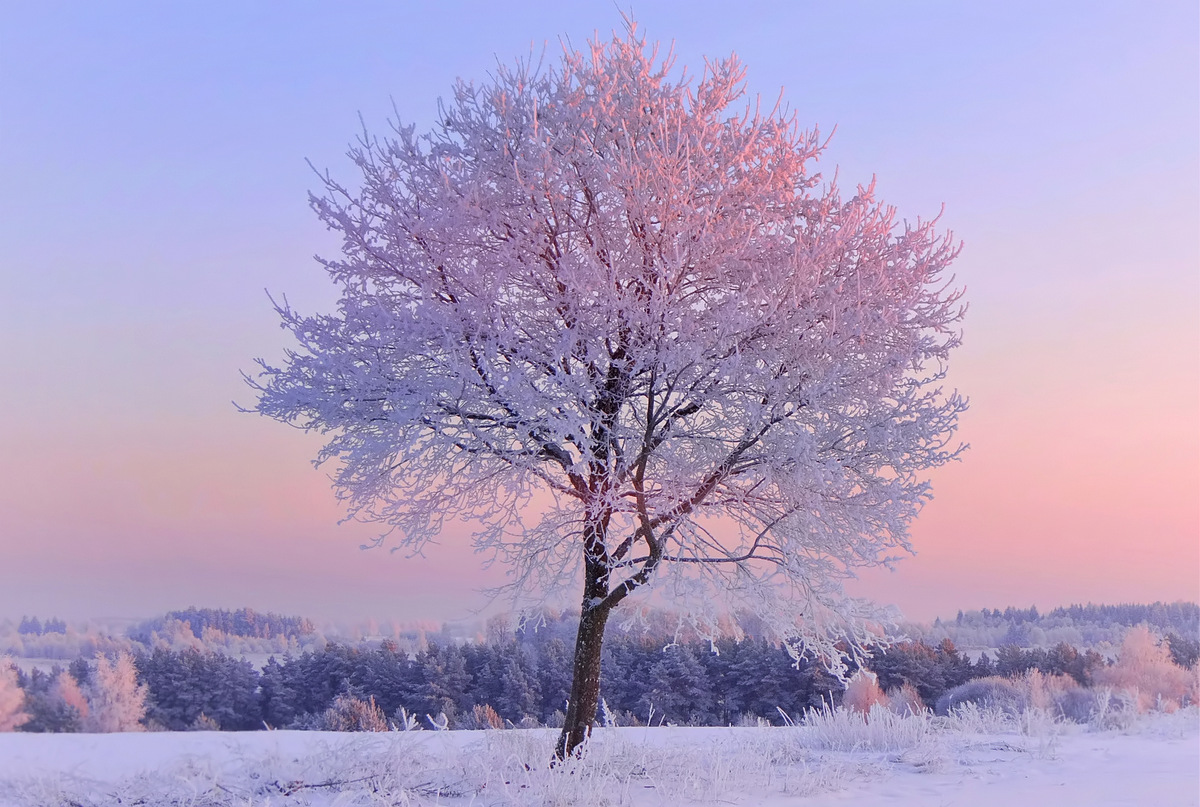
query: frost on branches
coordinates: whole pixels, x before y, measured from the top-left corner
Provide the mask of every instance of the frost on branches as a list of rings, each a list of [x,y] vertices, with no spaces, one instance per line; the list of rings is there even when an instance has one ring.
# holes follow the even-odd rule
[[[477,545],[509,565],[512,595],[543,597],[584,580],[572,702],[560,752],[575,748],[595,714],[602,633],[610,611],[638,589],[654,590],[707,627],[723,614],[747,615],[797,650],[838,656],[835,639],[862,640],[866,627],[839,584],[857,568],[885,563],[908,549],[908,526],[931,493],[921,473],[956,456],[952,433],[966,402],[940,388],[949,352],[959,343],[960,293],[943,274],[958,248],[929,221],[901,222],[863,186],[848,199],[812,170],[823,145],[787,111],[744,104],[744,68],[735,57],[708,64],[699,82],[678,74],[630,25],[627,32],[549,67],[519,63],[481,84],[459,82],[429,135],[400,124],[383,140],[364,134],[349,154],[363,174],[358,190],[329,178],[312,204],[324,222],[343,236],[343,256],[322,262],[343,293],[336,314],[305,316],[282,304],[277,310],[300,344],[281,368],[262,363],[257,412],[327,436],[319,461],[334,461],[336,488],[353,516],[385,522],[411,550],[438,534],[448,516],[478,522]]]

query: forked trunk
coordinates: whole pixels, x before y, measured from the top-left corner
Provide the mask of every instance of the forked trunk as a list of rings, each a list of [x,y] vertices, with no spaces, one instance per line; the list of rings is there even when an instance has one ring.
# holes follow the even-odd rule
[[[600,690],[601,653],[603,636],[610,609],[606,608],[590,608],[582,613],[578,630],[574,656],[573,677],[568,704],[565,723],[555,749],[555,757],[560,760],[565,759],[577,749],[587,738],[596,715]]]

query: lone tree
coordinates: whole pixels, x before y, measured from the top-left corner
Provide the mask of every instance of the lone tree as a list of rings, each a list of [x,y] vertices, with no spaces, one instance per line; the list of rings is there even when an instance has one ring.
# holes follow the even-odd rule
[[[352,517],[382,521],[412,550],[437,535],[448,515],[475,520],[477,546],[510,565],[510,594],[542,596],[582,580],[582,604],[567,719],[555,753],[564,757],[583,743],[597,712],[602,637],[611,612],[637,590],[656,591],[700,626],[714,627],[720,614],[748,616],[796,652],[834,656],[862,645],[868,626],[840,586],[856,567],[884,564],[908,549],[907,527],[931,493],[921,472],[949,461],[959,449],[950,441],[965,400],[940,388],[949,353],[959,342],[960,293],[943,274],[958,248],[930,222],[900,223],[866,186],[847,199],[810,169],[824,145],[779,106],[767,113],[744,101],[744,69],[735,57],[708,64],[698,82],[681,75],[629,24],[624,32],[549,66],[517,63],[480,84],[459,82],[430,134],[396,122],[385,140],[364,133],[348,153],[363,175],[357,191],[324,174],[324,192],[310,199],[320,218],[343,237],[342,257],[321,262],[342,293],[336,314],[305,316],[282,303],[276,309],[299,343],[280,368],[260,361],[257,412],[328,437],[317,462],[334,461],[336,489]]]

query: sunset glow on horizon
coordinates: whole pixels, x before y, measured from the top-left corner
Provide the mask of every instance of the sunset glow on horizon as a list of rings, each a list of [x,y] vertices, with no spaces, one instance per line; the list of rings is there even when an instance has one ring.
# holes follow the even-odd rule
[[[345,523],[326,468],[312,469],[321,439],[237,410],[255,398],[239,374],[291,347],[262,289],[310,314],[330,309],[335,293],[312,253],[336,256],[338,245],[306,207],[307,191],[318,184],[303,160],[350,183],[356,178],[342,156],[362,117],[378,132],[393,110],[425,130],[456,76],[483,78],[495,56],[506,62],[564,34],[574,43],[621,23],[611,3],[543,4],[505,11],[480,3],[450,3],[416,12],[381,3],[283,14],[228,4],[203,7],[9,8],[0,38],[0,164],[8,183],[0,218],[0,332],[7,347],[0,365],[0,617],[141,617],[191,605],[292,613],[323,619],[461,620],[488,604],[480,589],[504,581],[470,546],[471,524],[456,522],[421,558],[357,548],[381,532],[377,524]],[[915,556],[853,582],[851,590],[923,621],[978,607],[1200,600],[1200,85],[1195,4],[1090,6],[1088,12],[1018,3],[983,7],[881,8],[864,20],[852,10],[748,2],[734,21],[704,3],[686,13],[655,2],[634,10],[651,39],[675,40],[681,66],[737,51],[748,66],[750,91],[773,101],[781,85],[802,126],[838,131],[819,167],[846,190],[877,177],[878,195],[910,220],[937,215],[965,246],[953,269],[970,305],[948,383],[971,398],[958,435],[971,449],[933,474],[934,498],[912,527]]]

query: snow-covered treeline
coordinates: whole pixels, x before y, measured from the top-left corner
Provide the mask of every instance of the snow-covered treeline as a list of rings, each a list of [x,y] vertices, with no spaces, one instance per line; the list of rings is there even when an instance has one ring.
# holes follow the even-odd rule
[[[665,642],[644,633],[618,632],[611,636],[603,657],[601,718],[619,724],[727,725],[776,723],[835,702],[863,708],[884,704],[901,712],[917,712],[929,707],[945,713],[970,702],[1013,712],[1035,705],[1070,719],[1089,720],[1115,703],[1125,710],[1173,708],[1197,701],[1197,644],[1174,635],[1164,639],[1143,626],[1127,631],[1117,662],[1062,644],[1048,650],[1007,647],[971,660],[946,639],[936,645],[917,640],[873,648],[847,689],[814,660],[795,663],[783,649],[760,639]],[[538,631],[526,630],[473,643],[432,643],[412,653],[387,640],[373,645],[329,643],[320,649],[269,659],[261,671],[248,661],[192,647],[125,654],[123,692],[137,715],[126,727],[245,730],[276,728],[383,730],[393,727],[485,728],[555,726],[563,722],[570,681],[570,647],[553,623]],[[80,698],[79,693],[98,693],[97,676],[109,662],[102,656],[93,663],[78,658],[67,668],[8,675],[13,727],[32,732],[81,731],[96,708],[93,697]]]
[[[258,657],[261,663],[270,655],[294,655],[323,648],[330,641],[367,648],[386,638],[410,655],[422,651],[430,640],[439,644],[492,641],[513,632],[504,617],[483,625],[365,620],[359,623],[318,623],[303,617],[256,613],[250,609],[227,610],[191,607],[137,622],[120,630],[93,622],[75,624],[53,617],[22,616],[20,620],[0,619],[0,654],[21,658],[68,661],[121,652],[151,652],[155,649],[214,651],[232,656]],[[1128,628],[1144,623],[1163,636],[1172,637],[1172,646],[1186,654],[1200,639],[1200,605],[1184,602],[1146,604],[1102,605],[1073,605],[1041,613],[1034,607],[960,611],[956,618],[924,623],[903,623],[898,634],[934,646],[949,638],[959,650],[977,658],[980,651],[990,650],[993,658],[1005,646],[1050,650],[1063,642],[1079,651],[1096,650],[1111,658]],[[636,629],[665,645],[677,636],[677,621],[668,613],[650,611],[641,618]],[[539,632],[572,641],[577,615],[548,612],[540,622]]]

